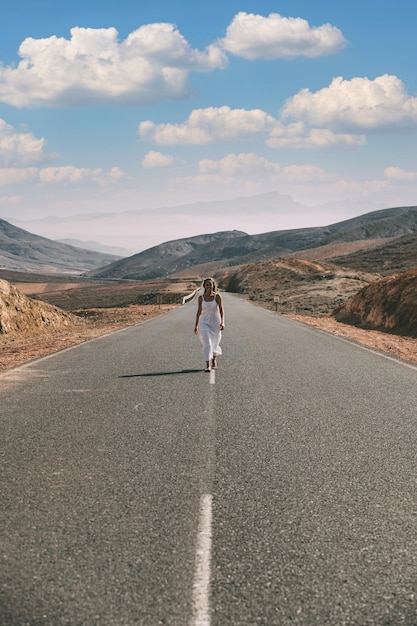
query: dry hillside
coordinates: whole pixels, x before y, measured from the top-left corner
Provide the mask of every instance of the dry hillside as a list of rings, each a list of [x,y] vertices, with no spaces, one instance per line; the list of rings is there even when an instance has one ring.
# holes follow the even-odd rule
[[[417,337],[417,267],[397,275],[385,278],[365,287],[336,309],[333,314],[336,320],[362,328],[381,330],[405,336]]]
[[[201,265],[216,265],[216,271],[233,266],[240,266],[290,255],[297,257],[305,251],[320,248],[319,254],[326,253],[330,257],[340,254],[344,255],[360,253],[374,247],[382,248],[375,255],[376,269],[369,265],[365,267],[356,267],[357,271],[379,272],[380,260],[386,256],[382,249],[384,243],[417,233],[417,207],[398,207],[374,212],[326,226],[277,231],[251,235],[237,231],[220,232],[169,241],[88,273],[97,278],[147,280],[170,276],[179,272],[202,273]],[[338,259],[338,264],[347,267],[353,267],[351,263]],[[311,261],[319,258],[306,257]],[[340,245],[340,252],[335,251]]]
[[[58,242],[36,235],[11,224],[0,218],[0,264],[2,268],[18,271],[46,272],[53,273],[57,272],[74,274],[100,267],[118,258],[114,255],[88,250]]]
[[[391,300],[387,298],[383,300],[383,306],[390,305],[391,316],[386,319],[394,320],[393,312],[396,308],[400,314],[397,319],[401,320],[396,334],[388,334],[384,325],[376,325],[382,330],[375,330],[371,323],[363,324],[358,316],[355,321],[352,317],[332,317],[331,313],[340,301],[338,311],[348,310],[352,302],[356,302],[360,294],[370,292],[369,305],[374,297],[378,301],[380,289],[385,283],[378,275],[339,268],[329,264],[285,257],[219,272],[216,276],[223,288],[229,287],[235,291],[269,309],[277,308],[278,312],[315,327],[407,361],[417,363],[417,341],[409,330],[410,323],[415,326],[415,304],[417,300],[416,279],[412,287],[411,281],[400,281],[404,288],[396,292],[396,296]],[[280,294],[279,304],[273,304],[274,294]],[[404,313],[409,321],[404,323]],[[356,322],[363,327],[351,325]],[[408,336],[401,336],[403,331]]]
[[[199,281],[198,277],[153,281],[138,283],[133,282],[100,284],[96,281],[92,284],[68,282],[68,278],[56,280],[49,276],[38,281],[39,276],[20,274],[16,275],[18,291],[3,280],[0,302],[2,326],[0,360],[0,371],[106,333],[137,323],[164,312],[177,304],[156,304],[156,299],[162,295],[163,302],[180,302],[181,294],[190,293]],[[337,321],[330,313],[338,304],[348,302],[347,307],[351,307],[349,296],[355,301],[358,291],[362,294],[367,292],[379,295],[385,283],[376,275],[357,272],[327,264],[286,257],[223,270],[217,276],[222,290],[228,288],[269,309],[275,308],[273,300],[275,293],[280,295],[278,311],[301,321],[410,361],[417,362],[417,340],[370,329],[369,318],[365,329]],[[411,313],[417,294],[412,290],[414,279],[397,296],[397,305],[406,297]],[[48,299],[66,310],[24,297],[21,290],[38,298]],[[395,280],[389,279],[390,294]],[[358,317],[355,323],[363,323]]]
[[[0,334],[5,335],[38,334],[53,329],[67,329],[75,326],[81,323],[81,320],[75,316],[54,306],[45,303],[37,302],[27,297],[6,281],[0,279]]]
[[[45,302],[35,300],[26,296],[18,289],[6,281],[0,279],[0,371],[20,365],[32,359],[47,355],[62,349],[110,332],[144,321],[169,310],[175,305],[170,304],[126,305],[122,307],[114,306],[84,308],[78,311],[75,307],[72,312],[66,311]],[[35,283],[39,288],[41,283]]]
[[[377,245],[369,249],[343,252],[343,256],[338,256],[333,254],[332,263],[339,265],[347,266],[359,271],[375,271],[385,276],[392,275],[397,273],[417,266],[417,234],[413,233],[411,234],[382,241]]]
[[[215,276],[221,288],[227,291],[246,295],[252,300],[270,308],[274,307],[274,294],[279,296],[279,312],[284,313],[298,313],[317,316],[330,314],[332,310],[358,291],[378,278],[375,274],[359,272],[329,264],[294,258],[284,257],[218,271]]]
[[[76,281],[64,283],[55,283],[51,281],[43,283],[19,283],[18,288],[34,298],[48,302],[68,311],[96,308],[124,307],[132,305],[150,305],[159,303],[168,304],[181,304],[183,296],[192,292],[201,281],[197,279],[169,278],[145,281],[116,281],[106,282],[94,280],[86,281]]]

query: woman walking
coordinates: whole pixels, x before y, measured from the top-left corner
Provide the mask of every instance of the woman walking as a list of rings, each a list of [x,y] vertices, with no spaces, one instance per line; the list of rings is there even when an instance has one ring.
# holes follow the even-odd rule
[[[220,346],[221,336],[221,331],[224,330],[224,311],[222,299],[219,293],[216,292],[216,286],[213,278],[206,278],[203,282],[204,294],[199,296],[194,333],[198,335],[203,346],[204,358],[206,362],[206,372],[217,368],[217,356],[221,355],[222,351]]]

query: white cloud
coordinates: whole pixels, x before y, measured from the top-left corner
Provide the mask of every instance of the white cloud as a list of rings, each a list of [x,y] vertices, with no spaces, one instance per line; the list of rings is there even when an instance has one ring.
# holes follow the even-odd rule
[[[283,119],[290,117],[314,125],[343,129],[369,131],[377,129],[382,130],[417,128],[417,98],[408,95],[404,85],[398,77],[389,75],[382,75],[373,80],[356,77],[349,81],[339,77],[333,79],[330,86],[313,93],[305,88],[287,101],[282,111]]]
[[[366,137],[363,135],[345,134],[335,133],[328,129],[324,129],[316,128],[310,129],[302,122],[297,122],[286,126],[282,124],[276,125],[266,143],[270,148],[325,149],[329,149],[341,147],[354,147],[366,144]]]
[[[13,185],[18,184],[18,185],[36,182],[37,178],[38,170],[36,167],[30,167],[26,168],[0,168],[0,185]]]
[[[18,195],[15,195],[11,196],[0,196],[0,204],[10,205],[19,204],[23,200],[23,196]]]
[[[173,157],[169,155],[166,155],[160,152],[155,151],[151,151],[147,153],[142,161],[142,166],[146,169],[160,168],[164,168],[170,166],[173,162]]]
[[[403,182],[404,183],[409,183],[417,181],[417,172],[408,172],[398,167],[387,167],[384,172],[384,176],[391,181],[394,181],[399,183]]]
[[[219,160],[203,159],[199,162],[198,175],[194,178],[194,182],[206,186],[210,183],[223,186],[228,185],[237,187],[242,186],[245,190],[265,187],[273,189],[276,185],[289,184],[297,184],[301,185],[308,184],[319,185],[334,182],[337,178],[334,174],[327,172],[321,168],[310,164],[285,166],[252,153],[231,154],[231,153]]]
[[[282,166],[278,163],[274,163],[253,153],[243,153],[239,154],[229,154],[220,160],[202,159],[198,165],[198,174],[173,178],[168,182],[175,193],[181,189],[186,189],[188,193],[199,195],[203,192],[206,196],[225,194],[230,197],[261,193],[275,190],[279,182]]]
[[[339,179],[338,175],[311,164],[284,166],[277,162],[271,161],[254,153],[245,153],[235,154],[231,153],[218,160],[204,159],[199,162],[198,173],[192,176],[172,178],[169,183],[174,192],[179,189],[186,189],[190,193],[200,194],[204,192],[206,196],[215,190],[217,194],[221,193],[223,197],[226,195],[232,198],[244,195],[270,192],[278,190],[282,193],[288,193],[295,198],[300,197],[308,198],[308,204],[316,196],[334,188],[338,183]]]
[[[202,145],[211,143],[215,141],[246,140],[258,138],[273,128],[277,121],[271,116],[259,109],[250,110],[238,109],[232,109],[227,106],[193,110],[187,120],[181,124],[155,124],[150,121],[145,121],[139,124],[138,131],[142,139],[150,140],[159,145]]]
[[[26,38],[19,48],[20,63],[15,67],[0,67],[0,101],[19,107],[38,106],[76,106],[102,103],[141,104],[182,97],[187,94],[189,72],[203,72],[224,68],[227,64],[227,57],[218,45],[213,44],[203,52],[191,48],[188,43],[172,23],[156,23],[143,26],[134,31],[123,41],[119,43],[117,30],[113,28],[93,29],[76,27],[71,30],[71,39],[53,36],[43,39]]]
[[[307,164],[305,165],[293,165],[284,167],[282,171],[282,179],[289,183],[305,184],[310,183],[317,185],[324,183],[329,183],[337,180],[337,176],[322,169],[322,168],[312,165]]]
[[[12,126],[8,124],[2,119],[0,119],[0,164],[5,166],[16,165],[22,165],[39,161],[45,158],[44,151],[46,144],[46,140],[42,138],[38,139],[32,134],[19,132]]]
[[[116,183],[125,178],[125,175],[121,169],[116,167],[111,168],[107,173],[100,168],[93,169],[83,168],[79,168],[72,166],[63,166],[59,167],[50,167],[39,170],[39,182],[49,184],[78,184],[92,182],[101,185]]]
[[[346,42],[340,30],[328,23],[318,27],[313,27],[303,18],[284,17],[276,13],[271,13],[268,17],[240,12],[234,17],[227,29],[226,36],[222,41],[223,48],[234,55],[248,59],[272,59],[302,56],[313,58],[338,52],[345,46]]]
[[[104,177],[100,179],[100,182],[106,184],[114,184],[118,183],[123,180],[125,180],[128,178],[127,174],[120,168],[115,166],[111,168],[107,174],[104,174]]]
[[[141,122],[138,127],[138,132],[142,139],[154,142],[159,145],[206,145],[214,142],[239,141],[245,141],[266,137],[266,144],[271,148],[304,148],[327,149],[345,147],[355,147],[366,143],[366,137],[362,135],[335,133],[328,129],[310,128],[303,122],[284,124],[269,114],[259,109],[250,110],[238,109],[232,109],[228,106],[218,107],[212,107],[192,111],[187,120],[180,124],[156,124],[149,120]]]
[[[35,167],[7,168],[0,168],[0,185],[9,185],[33,183],[39,183],[55,185],[72,185],[88,183],[93,183],[97,185],[111,185],[116,184],[122,180],[127,179],[125,174],[119,167],[114,167],[106,172],[99,168],[95,169],[79,168],[72,166],[59,166],[57,167],[49,167],[41,169]]]
[[[258,174],[267,172],[276,174],[281,172],[282,168],[280,164],[271,162],[264,158],[260,157],[253,153],[242,153],[240,154],[229,154],[218,161],[208,159],[204,159],[199,162],[199,170],[200,174],[210,174],[214,173],[232,177]]]
[[[229,177],[257,177],[260,175],[276,178],[278,177],[280,181],[301,183],[306,182],[328,182],[335,179],[334,175],[327,172],[321,168],[313,165],[301,165],[283,166],[279,163],[270,161],[253,153],[242,153],[240,154],[229,154],[225,157],[217,161],[206,159],[201,160],[199,164],[199,170],[200,174],[209,174],[214,173],[223,175]]]

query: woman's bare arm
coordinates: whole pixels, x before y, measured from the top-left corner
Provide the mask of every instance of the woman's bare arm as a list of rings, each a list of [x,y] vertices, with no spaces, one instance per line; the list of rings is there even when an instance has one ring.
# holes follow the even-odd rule
[[[216,297],[216,302],[218,303],[220,315],[221,317],[221,327],[220,325],[221,330],[224,330],[225,326],[224,315],[224,311],[223,302],[220,294],[217,294]]]
[[[195,323],[194,333],[197,334],[198,334],[198,325],[199,319],[201,315],[202,309],[202,298],[201,294],[198,298],[198,305]]]

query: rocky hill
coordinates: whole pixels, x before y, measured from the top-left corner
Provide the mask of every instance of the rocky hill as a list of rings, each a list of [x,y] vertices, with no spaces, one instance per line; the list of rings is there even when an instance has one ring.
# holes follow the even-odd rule
[[[272,309],[275,307],[274,296],[280,297],[276,308],[282,313],[296,313],[314,316],[329,315],[333,309],[359,290],[377,279],[376,275],[363,272],[357,272],[335,266],[331,264],[284,257],[221,270],[214,275],[221,289],[231,292],[246,295],[251,300]]]
[[[10,270],[52,273],[82,273],[107,264],[119,258],[117,256],[80,248],[51,240],[28,232],[11,224],[4,220],[0,219],[0,267]]]
[[[21,293],[7,281],[0,279],[0,335],[28,335],[32,336],[53,329],[61,330],[65,328],[75,327],[82,323],[80,319],[73,315],[47,303],[34,301]]]
[[[103,278],[139,280],[150,280],[156,278],[164,277],[182,270],[212,259],[220,260],[235,254],[235,250],[239,248],[239,242],[244,240],[250,236],[238,231],[227,231],[218,233],[201,235],[167,242],[159,245],[127,258],[113,263],[103,268],[89,272],[90,277]]]
[[[332,247],[333,255],[337,255],[336,247],[350,245],[350,250],[359,248],[366,249],[373,248],[384,241],[390,242],[401,237],[417,234],[417,207],[401,207],[377,211],[328,226],[274,232],[255,235],[250,235],[237,231],[229,231],[172,241],[165,243],[92,272],[89,274],[97,277],[118,279],[123,278],[141,280],[165,276],[193,268],[197,271],[210,266],[212,271],[230,266],[239,265],[290,255],[294,256],[299,252],[316,250],[322,248],[325,253]],[[379,262],[376,256],[376,268],[367,267],[367,271],[378,271]],[[349,266],[348,260],[343,264]]]
[[[379,242],[379,244],[371,249],[352,252],[341,256],[332,257],[332,263],[339,265],[347,266],[360,271],[377,271],[383,275],[388,275],[402,271],[413,267],[417,267],[417,233],[407,235],[392,239],[387,242]]]
[[[417,267],[393,276],[383,278],[363,288],[335,310],[332,315],[338,321],[362,328],[380,330],[406,336],[417,337]]]
[[[369,329],[398,334],[402,336],[417,337],[417,266],[399,274],[383,277],[379,274],[361,271],[329,263],[289,257],[285,257],[221,270],[214,275],[221,289],[244,295],[253,301],[271,309],[276,308],[280,313],[317,317],[331,316],[337,321],[364,329]],[[279,302],[275,305],[274,296],[279,296]]]

